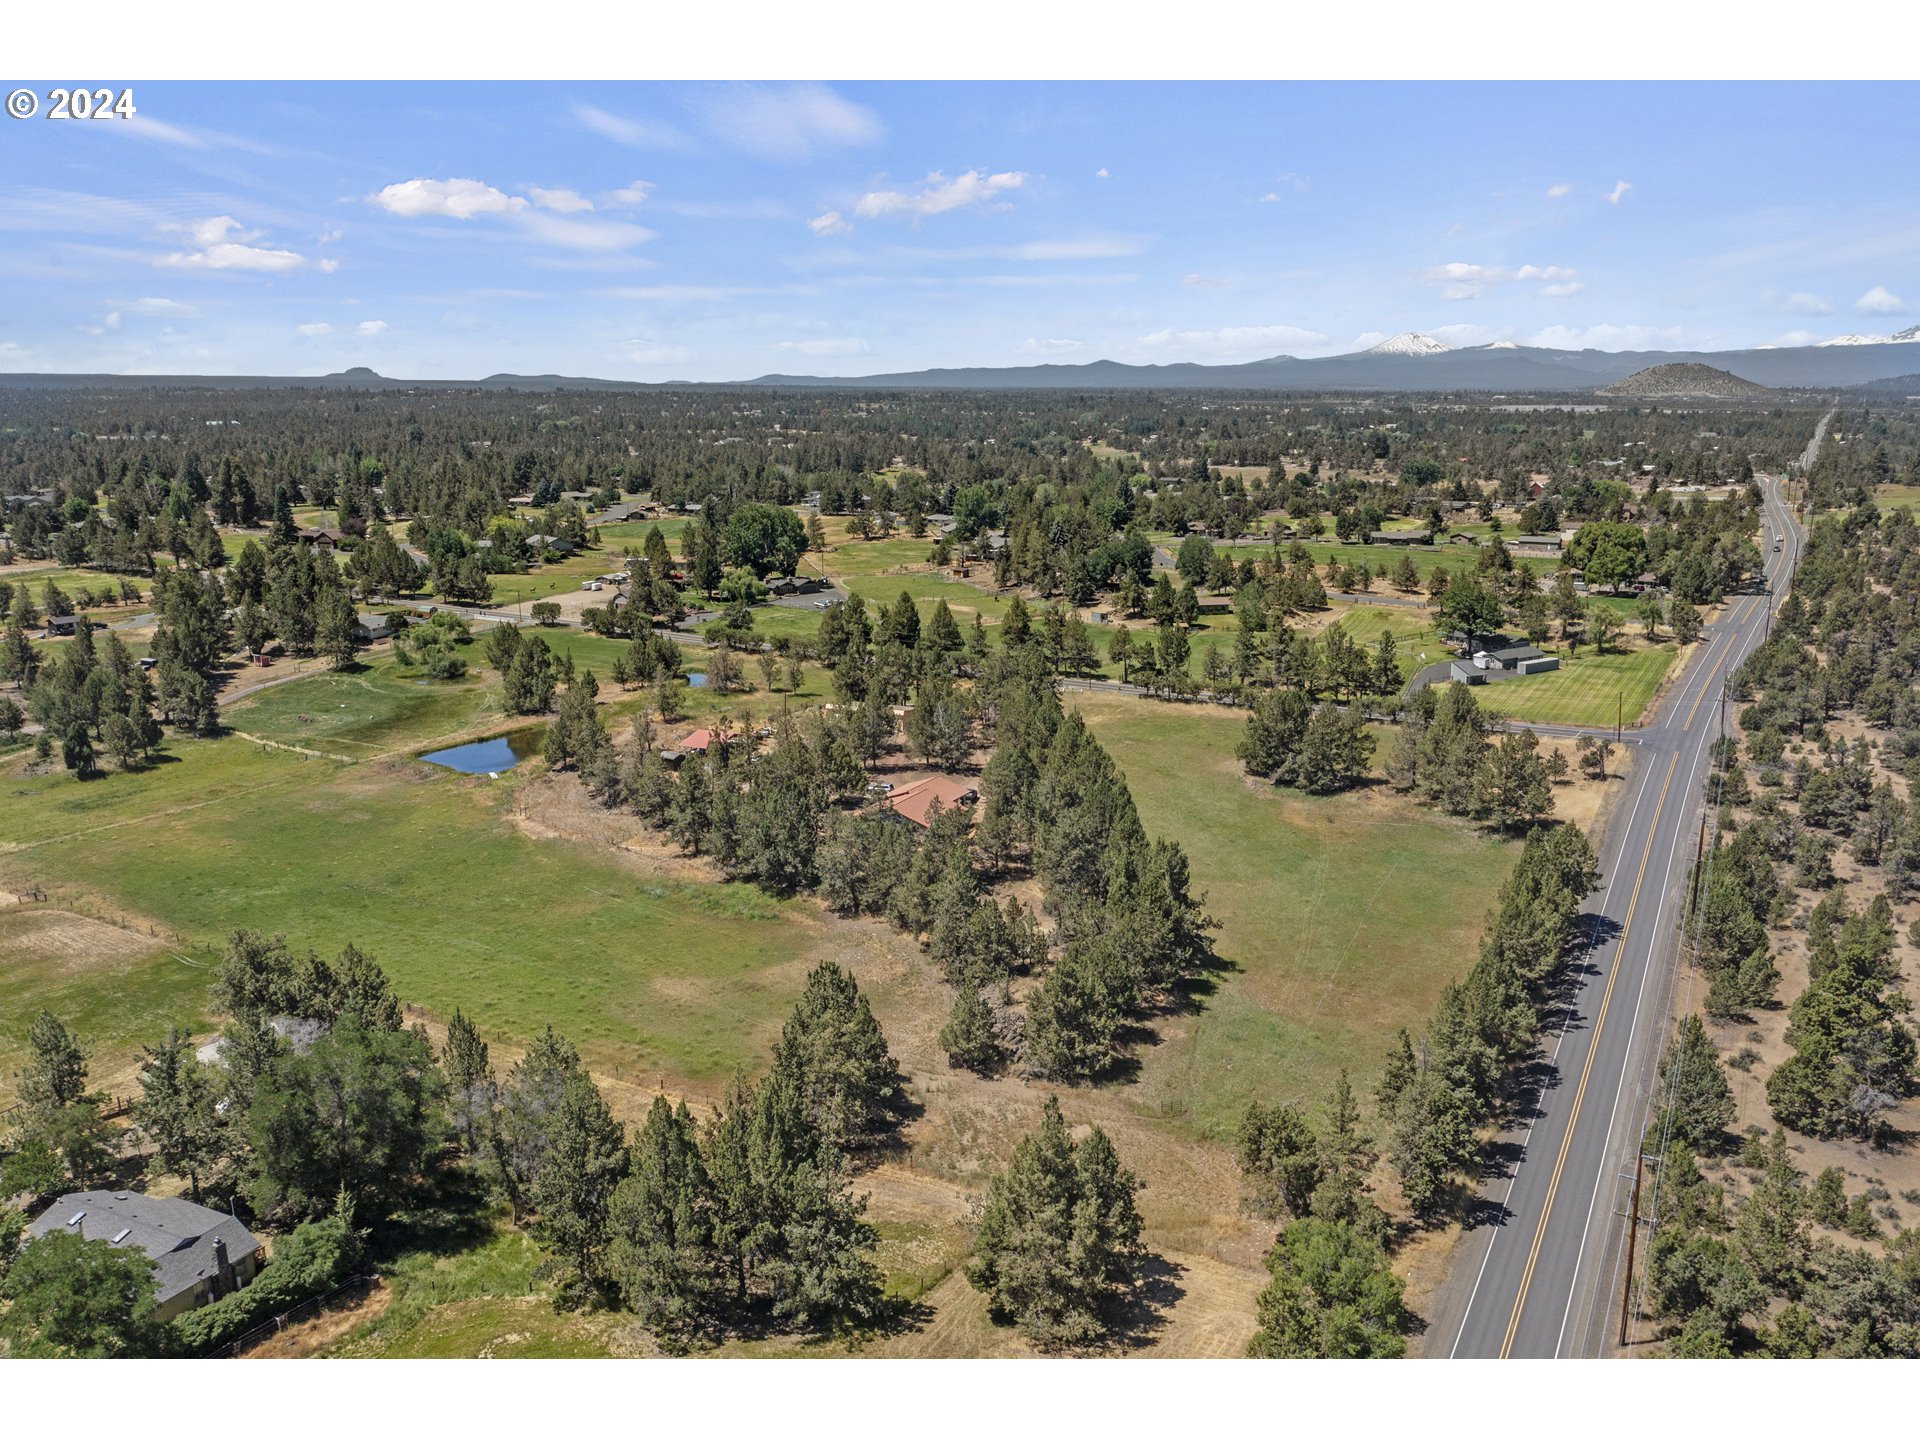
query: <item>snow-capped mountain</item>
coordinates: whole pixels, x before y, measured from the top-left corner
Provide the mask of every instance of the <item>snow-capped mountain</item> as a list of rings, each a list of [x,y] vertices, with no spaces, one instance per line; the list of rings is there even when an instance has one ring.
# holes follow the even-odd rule
[[[1856,334],[1841,335],[1819,342],[1817,348],[1841,346],[1876,345],[1895,343],[1920,343],[1920,325],[1916,325],[1890,336],[1876,336]]]
[[[1509,340],[1493,341],[1484,348],[1491,350],[1510,350],[1519,348],[1516,342]]]
[[[1452,348],[1433,337],[1417,332],[1402,332],[1368,349],[1365,353],[1376,355],[1430,356],[1448,352]]]

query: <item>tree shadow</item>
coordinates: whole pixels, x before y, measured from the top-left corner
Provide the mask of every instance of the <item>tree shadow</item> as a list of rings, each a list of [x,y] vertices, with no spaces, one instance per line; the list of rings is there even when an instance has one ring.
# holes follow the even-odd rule
[[[1138,1351],[1154,1343],[1164,1331],[1173,1308],[1187,1293],[1179,1280],[1187,1273],[1186,1267],[1157,1254],[1149,1253],[1144,1260],[1139,1282],[1112,1313],[1107,1338],[1097,1349],[1112,1352]]]
[[[1156,1011],[1160,1014],[1187,1014],[1198,1013],[1206,1008],[1206,1002],[1216,994],[1224,978],[1229,975],[1239,973],[1243,967],[1237,962],[1210,950],[1196,968],[1169,987],[1162,1003]]]

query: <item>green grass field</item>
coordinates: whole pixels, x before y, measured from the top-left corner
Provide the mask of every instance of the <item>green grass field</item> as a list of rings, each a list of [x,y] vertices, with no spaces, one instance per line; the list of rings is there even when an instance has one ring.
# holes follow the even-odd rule
[[[1561,669],[1481,687],[1476,698],[1484,710],[1527,722],[1610,727],[1619,716],[1626,725],[1638,722],[1678,654],[1678,646],[1667,643],[1633,650],[1596,655],[1589,649],[1570,659],[1563,656]]]
[[[1225,1137],[1250,1099],[1322,1098],[1340,1067],[1351,1067],[1358,1086],[1369,1088],[1394,1032],[1426,1021],[1441,987],[1470,965],[1494,894],[1517,856],[1516,848],[1380,791],[1314,799],[1246,781],[1233,754],[1245,719],[1230,712],[1108,696],[1069,697],[1124,769],[1149,833],[1179,840],[1191,857],[1194,882],[1220,926],[1215,949],[1232,968],[1196,1015],[1164,1026],[1162,1043],[1143,1059],[1143,1080],[1130,1094],[1143,1109],[1215,1138]]]
[[[294,943],[332,951],[351,941],[378,956],[403,996],[442,1017],[461,1006],[494,1036],[519,1042],[549,1023],[574,1039],[604,1073],[634,1077],[663,1073],[714,1094],[734,1067],[760,1059],[801,982],[818,935],[804,906],[777,903],[750,887],[673,880],[631,868],[602,844],[531,838],[512,821],[517,776],[494,782],[458,777],[406,755],[451,732],[508,728],[487,682],[417,683],[384,660],[363,671],[319,674],[274,687],[231,707],[226,720],[236,730],[334,755],[390,755],[356,764],[267,749],[234,735],[212,741],[170,740],[158,765],[81,784],[66,773],[6,773],[0,890],[45,886],[53,905],[119,915],[164,933],[95,966],[40,946],[28,931],[0,932],[0,1011],[12,1019],[46,1006],[70,1018],[105,1070],[124,1069],[137,1044],[155,1039],[169,1022],[204,1024],[207,969],[235,927],[286,932]],[[687,690],[689,716],[774,703],[764,694],[719,698]],[[0,1026],[0,1097],[10,1090],[25,1024]]]
[[[1427,611],[1382,606],[1352,605],[1334,622],[1354,640],[1370,650],[1377,645],[1382,631],[1392,634],[1396,647],[1396,654],[1402,674],[1409,678],[1424,664],[1441,658],[1445,653],[1439,633]]]

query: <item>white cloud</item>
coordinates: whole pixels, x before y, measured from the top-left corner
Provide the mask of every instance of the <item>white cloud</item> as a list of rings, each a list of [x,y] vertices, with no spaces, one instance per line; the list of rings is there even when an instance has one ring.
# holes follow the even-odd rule
[[[592,202],[571,189],[559,188],[549,189],[530,185],[528,192],[535,204],[558,213],[569,214],[591,211],[595,208]]]
[[[1310,188],[1310,182],[1308,177],[1291,172],[1287,172],[1276,177],[1279,184],[1290,186],[1294,191],[1305,192]]]
[[[1110,174],[1108,168],[1103,166],[1095,172],[1096,178],[1109,178]]]
[[[1577,276],[1577,271],[1569,267],[1528,265],[1513,268],[1462,262],[1450,262],[1431,268],[1420,276],[1424,282],[1442,285],[1441,298],[1452,302],[1475,298],[1497,285],[1513,282],[1549,282],[1544,294],[1572,294],[1580,287],[1563,288]]]
[[[142,297],[120,305],[119,309],[125,312],[145,316],[163,316],[183,318],[197,316],[200,312],[192,306],[171,299],[160,297]]]
[[[1182,330],[1164,329],[1139,337],[1139,348],[1152,351],[1177,350],[1184,354],[1220,358],[1264,358],[1282,347],[1310,347],[1324,342],[1326,337],[1321,333],[1289,325],[1227,327],[1213,330]]]
[[[1908,308],[1906,302],[1882,286],[1876,285],[1861,295],[1855,303],[1854,309],[1860,314],[1893,315],[1905,314]]]
[[[590,105],[576,105],[573,109],[574,118],[586,128],[614,142],[636,148],[670,150],[687,150],[695,148],[692,138],[683,131],[671,125],[619,116]]]
[[[807,222],[808,228],[816,235],[826,237],[850,234],[854,227],[838,211],[829,209]]]
[[[296,326],[296,330],[299,335],[307,337],[315,337],[328,334],[332,329],[331,324],[326,322],[313,322]]]
[[[317,238],[316,243],[327,244],[339,241],[344,233],[338,228],[330,228],[323,231]]]
[[[1363,332],[1354,339],[1352,348],[1357,351],[1368,349],[1388,338],[1385,332],[1375,331]],[[1448,327],[1456,329],[1460,327]]]
[[[232,217],[223,215],[204,220],[162,226],[166,230],[188,235],[198,249],[172,253],[158,258],[155,263],[163,266],[194,269],[228,269],[273,272],[290,270],[306,264],[305,257],[289,250],[256,246],[249,243],[262,237],[263,232],[244,230]]]
[[[606,197],[609,202],[624,206],[638,206],[644,203],[655,187],[652,182],[636,180],[627,186],[609,192]]]
[[[1028,177],[1023,171],[989,173],[979,170],[969,170],[949,180],[939,171],[931,172],[917,191],[873,191],[863,195],[854,207],[856,215],[866,219],[903,217],[918,219],[966,207],[991,203],[1006,192],[1020,188]]]
[[[339,268],[339,260],[330,258],[323,258],[317,262],[317,267],[323,274],[334,274]]]
[[[1227,288],[1231,282],[1225,279],[1212,277],[1196,272],[1182,276],[1182,284],[1188,286],[1210,288]]]
[[[868,343],[863,339],[849,337],[777,342],[773,348],[810,356],[830,356],[863,354],[868,351]]]
[[[479,181],[468,179],[414,179],[389,185],[370,198],[373,203],[393,214],[408,217],[435,216],[465,220],[481,215],[521,213],[528,208],[528,200],[509,195]]]
[[[1259,203],[1265,204],[1278,202],[1281,198],[1277,192],[1270,191],[1259,197]]]
[[[1833,307],[1830,301],[1822,297],[1806,292],[1793,292],[1779,301],[1780,308],[1792,313],[1815,315],[1831,313]]]
[[[85,334],[96,337],[120,330],[123,318],[118,310],[107,312],[99,324],[82,328]]]
[[[517,217],[517,223],[537,240],[564,248],[600,252],[617,252],[654,239],[656,231],[622,221],[594,219],[590,220],[565,218],[535,213],[528,213]]]
[[[1077,339],[1055,338],[1028,338],[1015,347],[1017,353],[1032,355],[1055,355],[1072,353],[1086,348],[1086,342]]]
[[[372,337],[377,336],[389,329],[387,322],[380,320],[369,320],[358,323],[355,327],[355,333],[364,337]]]
[[[1631,184],[1623,180],[1619,180],[1606,198],[1610,204],[1617,205],[1628,190],[1632,188]]]
[[[393,214],[409,218],[440,217],[464,221],[478,217],[499,217],[514,223],[535,240],[548,245],[587,251],[618,252],[655,238],[655,231],[622,221],[545,213],[523,197],[510,195],[480,181],[465,179],[436,180],[417,179],[390,185],[370,197],[371,202]],[[582,205],[590,211],[591,205],[570,191],[534,191],[550,209],[577,211]],[[564,196],[580,202],[571,206]]]
[[[873,143],[885,132],[878,118],[871,111],[818,84],[738,85],[704,93],[695,103],[705,129],[723,143],[765,159],[783,161],[804,159],[819,151]]]
[[[1543,296],[1551,298],[1564,298],[1580,293],[1585,287],[1582,282],[1575,281],[1571,282],[1551,284],[1543,286],[1540,292]]]
[[[1775,343],[1775,347],[1799,347],[1815,345],[1823,337],[1815,332],[1803,329],[1796,329],[1780,336]]]
[[[1572,188],[1570,184],[1560,183],[1549,187],[1546,192],[1547,198],[1562,198],[1569,194]]]

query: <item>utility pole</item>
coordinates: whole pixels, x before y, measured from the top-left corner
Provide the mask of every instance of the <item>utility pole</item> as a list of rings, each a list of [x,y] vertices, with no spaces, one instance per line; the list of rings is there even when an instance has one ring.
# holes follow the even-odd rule
[[[1636,1146],[1636,1161],[1627,1239],[1626,1273],[1621,1302],[1619,1344],[1623,1348],[1627,1345],[1630,1321],[1633,1272],[1637,1234],[1641,1180],[1645,1159]]]
[[[1705,863],[1705,849],[1707,818],[1703,809],[1700,821],[1700,831],[1696,851],[1696,860],[1693,874],[1689,904],[1689,913],[1697,912],[1701,881],[1701,873]]]

